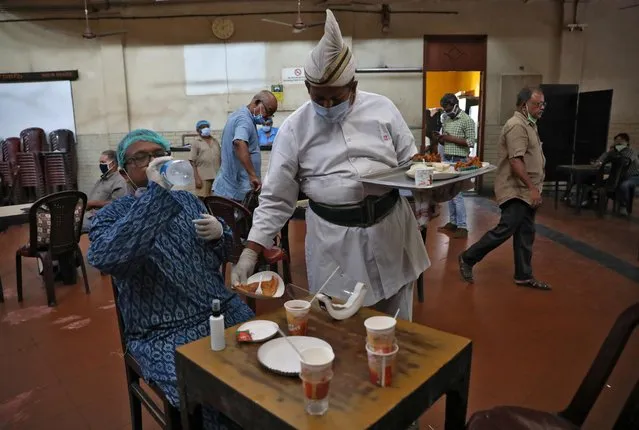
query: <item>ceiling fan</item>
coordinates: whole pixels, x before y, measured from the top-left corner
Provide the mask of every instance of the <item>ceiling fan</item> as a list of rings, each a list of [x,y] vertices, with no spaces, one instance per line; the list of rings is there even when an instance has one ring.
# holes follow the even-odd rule
[[[90,27],[89,20],[89,12],[87,2],[87,0],[84,0],[85,27],[84,33],[81,35],[85,39],[92,39],[114,35],[123,34],[127,31],[119,31],[103,33],[98,34],[94,33]]]
[[[296,20],[294,24],[286,23],[279,21],[273,20],[266,18],[262,18],[262,21],[280,25],[288,26],[293,28],[293,33],[299,33],[309,28],[324,25],[324,21],[320,22],[313,23],[307,24],[303,22],[301,15],[301,0],[297,0],[297,16]]]

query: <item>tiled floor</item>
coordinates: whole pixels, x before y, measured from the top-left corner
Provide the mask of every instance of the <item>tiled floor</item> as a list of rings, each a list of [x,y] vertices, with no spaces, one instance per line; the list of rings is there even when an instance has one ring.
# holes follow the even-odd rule
[[[457,255],[497,221],[498,213],[488,199],[468,198],[467,203],[471,233],[468,241],[450,239],[435,229],[445,218],[436,219],[429,230],[427,244],[432,266],[426,273],[425,303],[415,305],[415,321],[466,336],[475,342],[468,412],[501,404],[513,404],[548,410],[559,410],[569,402],[617,315],[630,304],[639,301],[639,266],[637,262],[639,223],[635,220],[608,218],[600,220],[587,210],[578,217],[564,207],[555,212],[550,202],[541,211],[537,221],[540,227],[535,247],[534,266],[538,277],[552,284],[553,292],[532,291],[512,285],[512,248],[509,242],[487,257],[475,270],[476,283],[471,287],[460,281],[456,263]],[[27,239],[28,231],[23,225],[0,235],[0,272],[5,290],[6,303],[0,306],[0,429],[124,429],[130,427],[128,402],[116,319],[109,279],[89,267],[92,295],[85,295],[82,286],[59,286],[57,290],[58,306],[53,309],[46,306],[45,296],[34,259],[24,259],[25,302],[18,306],[15,294],[15,249]],[[626,396],[639,375],[639,340],[635,334],[584,428],[598,430],[610,428]],[[293,279],[297,284],[306,285],[303,252],[304,224],[296,223],[292,229]],[[443,429],[444,400],[440,400],[421,420],[422,429]],[[158,428],[149,416],[145,415],[145,428]],[[86,251],[86,236],[81,245]]]

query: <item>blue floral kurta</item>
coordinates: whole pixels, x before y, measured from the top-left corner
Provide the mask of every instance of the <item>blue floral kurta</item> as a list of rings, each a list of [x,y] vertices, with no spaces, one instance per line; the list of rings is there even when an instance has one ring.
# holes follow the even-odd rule
[[[197,236],[192,220],[199,218],[207,211],[199,199],[187,191],[169,191],[151,182],[148,189],[138,197],[127,196],[114,201],[97,213],[92,223],[88,261],[94,267],[113,276],[118,290],[118,305],[123,317],[127,349],[140,364],[144,378],[153,381],[163,390],[172,405],[179,405],[174,354],[176,347],[199,339],[210,334],[208,319],[211,314],[211,303],[214,298],[220,299],[226,327],[248,320],[254,316],[249,307],[236,295],[225,289],[220,269],[232,243],[232,233],[225,224],[223,237],[216,241],[205,241]],[[217,428],[225,428],[220,422]]]

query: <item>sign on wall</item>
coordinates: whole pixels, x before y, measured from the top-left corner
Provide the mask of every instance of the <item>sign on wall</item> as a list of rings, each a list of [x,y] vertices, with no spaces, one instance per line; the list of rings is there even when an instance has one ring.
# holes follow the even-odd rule
[[[283,84],[303,84],[305,80],[304,70],[303,67],[296,67],[292,68],[282,68],[282,80]]]

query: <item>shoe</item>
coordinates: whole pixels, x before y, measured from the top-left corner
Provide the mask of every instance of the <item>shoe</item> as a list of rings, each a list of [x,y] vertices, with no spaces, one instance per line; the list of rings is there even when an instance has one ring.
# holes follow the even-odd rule
[[[449,232],[453,232],[457,230],[457,226],[454,224],[450,222],[449,222],[443,226],[438,228],[438,231]]]
[[[468,230],[465,228],[457,228],[454,233],[453,235],[453,239],[454,238],[464,239],[468,237]]]
[[[540,281],[533,278],[530,279],[525,281],[521,281],[515,280],[515,284],[519,286],[525,287],[542,290],[548,291],[552,290],[550,285]]]
[[[474,283],[472,268],[472,266],[464,261],[463,258],[463,254],[460,254],[458,257],[459,268],[462,279],[466,282],[470,283]]]

